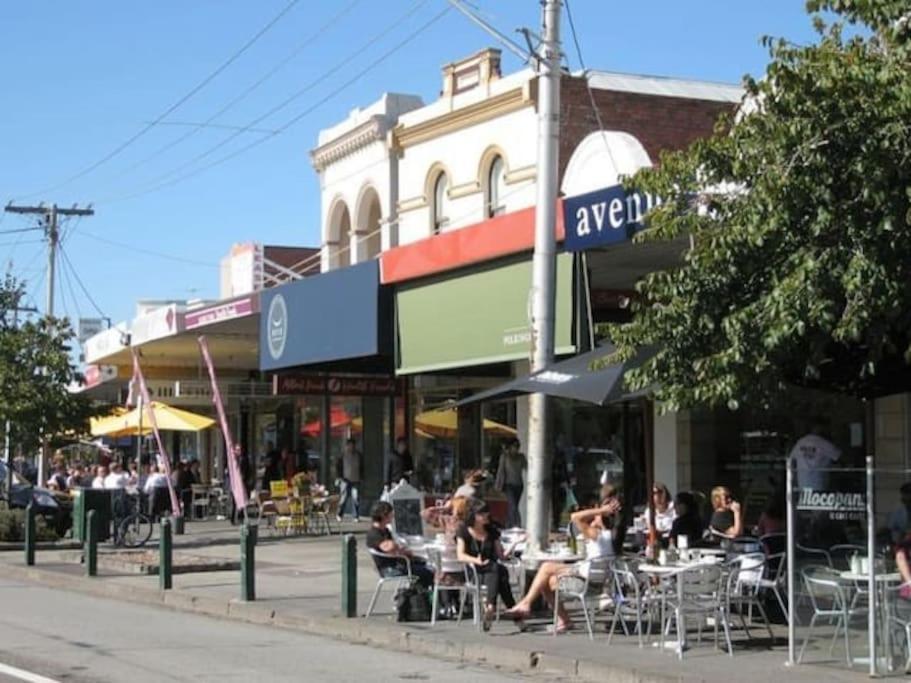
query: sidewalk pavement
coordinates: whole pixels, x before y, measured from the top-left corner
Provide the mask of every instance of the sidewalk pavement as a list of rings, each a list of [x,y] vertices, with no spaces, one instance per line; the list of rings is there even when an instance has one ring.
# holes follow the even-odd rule
[[[341,536],[274,538],[263,528],[256,551],[256,602],[240,603],[240,577],[237,571],[174,575],[172,591],[158,591],[158,578],[100,570],[98,578],[85,578],[82,565],[64,562],[65,552],[53,550],[39,551],[35,567],[25,567],[20,553],[0,553],[0,571],[11,578],[30,580],[47,586],[196,613],[300,631],[383,648],[495,666],[511,670],[545,672],[582,679],[623,683],[669,681],[728,681],[734,678],[745,683],[765,683],[775,675],[790,681],[816,681],[823,677],[834,682],[860,681],[865,676],[861,670],[850,671],[833,662],[787,668],[786,632],[778,626],[774,648],[767,639],[747,645],[742,631],[736,630],[734,658],[713,647],[711,634],[687,652],[683,661],[653,647],[637,648],[635,637],[615,636],[609,647],[602,617],[591,642],[583,628],[557,637],[543,633],[544,620],[531,624],[535,631],[522,633],[509,621],[494,624],[490,633],[481,633],[466,619],[461,625],[451,622],[401,624],[393,622],[390,587],[381,595],[371,619],[341,617],[340,577]],[[186,534],[174,537],[175,553],[192,547],[192,555],[235,560],[239,557],[239,530],[225,522],[188,523]],[[358,609],[363,615],[376,583],[376,572],[358,537]],[[344,523],[342,532],[363,534],[368,524]],[[809,651],[808,659],[821,660],[820,651]]]

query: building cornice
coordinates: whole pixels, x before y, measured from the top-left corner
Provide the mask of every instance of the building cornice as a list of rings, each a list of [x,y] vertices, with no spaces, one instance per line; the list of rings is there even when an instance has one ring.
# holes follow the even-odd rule
[[[311,163],[318,172],[322,172],[326,167],[374,142],[385,142],[386,134],[389,128],[387,121],[383,116],[374,115],[366,121],[339,137],[310,151]]]
[[[474,104],[451,111],[423,122],[408,126],[401,123],[392,130],[392,142],[393,148],[400,151],[417,144],[488,121],[508,113],[535,105],[530,81],[523,86],[483,100]]]

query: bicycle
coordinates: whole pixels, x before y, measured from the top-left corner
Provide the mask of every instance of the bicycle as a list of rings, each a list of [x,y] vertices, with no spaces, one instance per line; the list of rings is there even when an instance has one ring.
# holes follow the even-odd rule
[[[132,493],[125,490],[112,492],[112,516],[115,545],[135,548],[144,546],[150,540],[153,530],[152,518],[142,511],[142,496],[140,492]]]

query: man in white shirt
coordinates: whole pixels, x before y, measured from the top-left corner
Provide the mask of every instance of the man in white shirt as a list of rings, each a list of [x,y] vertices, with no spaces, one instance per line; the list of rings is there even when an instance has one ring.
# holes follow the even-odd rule
[[[129,481],[129,475],[123,471],[121,464],[115,461],[111,463],[111,471],[104,479],[104,489],[125,489]]]
[[[810,433],[800,438],[791,450],[790,457],[795,460],[797,469],[797,485],[799,489],[810,489],[816,491],[826,490],[829,478],[826,469],[840,458],[841,452],[837,447],[821,435],[822,426],[818,424],[813,427]]]
[[[96,489],[105,489],[105,479],[108,475],[108,471],[105,466],[101,465],[96,468],[96,475],[92,481],[91,488]]]

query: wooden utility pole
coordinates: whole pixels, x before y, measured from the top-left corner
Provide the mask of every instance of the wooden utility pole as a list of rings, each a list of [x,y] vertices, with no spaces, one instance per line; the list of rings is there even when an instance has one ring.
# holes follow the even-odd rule
[[[80,208],[75,205],[70,208],[61,208],[54,204],[46,207],[43,203],[36,206],[17,206],[10,203],[5,208],[6,212],[18,214],[43,215],[45,219],[44,229],[48,244],[47,288],[45,316],[54,317],[54,303],[56,268],[56,254],[59,241],[58,216],[94,216],[94,210],[90,207]],[[47,442],[43,439],[38,468],[38,485],[44,484],[47,476]]]

